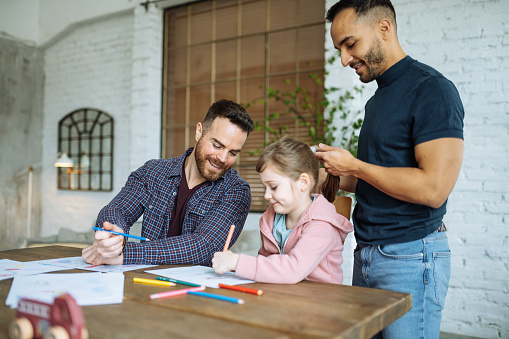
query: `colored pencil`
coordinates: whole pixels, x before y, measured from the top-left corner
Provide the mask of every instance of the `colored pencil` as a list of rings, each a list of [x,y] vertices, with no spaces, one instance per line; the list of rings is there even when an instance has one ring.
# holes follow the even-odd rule
[[[162,281],[150,279],[137,278],[135,277],[134,276],[133,281],[139,283],[143,283],[155,285],[164,286],[176,286],[176,284],[171,282]]]
[[[179,284],[196,287],[198,287],[202,285],[186,282],[170,278],[160,277],[156,277],[157,280],[167,281]]]
[[[93,230],[98,231],[103,231],[110,232],[110,233],[123,236],[146,241],[151,241],[147,238],[138,236],[124,233],[119,232],[105,229],[97,227],[93,227]]]
[[[224,252],[228,250],[231,239],[235,228],[235,225],[231,225],[227,238],[225,244],[223,251]]]
[[[262,295],[263,294],[263,290],[254,289],[245,287],[237,286],[226,285],[221,283],[219,283],[219,287],[232,290],[258,295]]]
[[[245,304],[245,301],[241,299],[220,295],[210,293],[202,292],[196,292],[188,291],[188,294],[193,295],[200,296],[213,299],[230,302],[238,304]]]
[[[85,268],[93,268],[98,266],[102,266],[100,265],[93,265],[84,267]]]
[[[175,290],[164,292],[152,294],[150,295],[150,299],[154,300],[155,299],[160,299],[167,298],[175,296],[187,294],[190,291],[194,291],[196,292],[205,290],[205,286],[199,286],[197,287],[187,288],[185,289]]]

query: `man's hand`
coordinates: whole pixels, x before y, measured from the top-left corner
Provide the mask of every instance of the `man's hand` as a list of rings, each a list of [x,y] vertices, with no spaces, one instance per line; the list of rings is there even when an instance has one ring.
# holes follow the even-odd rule
[[[114,258],[110,258],[108,259],[101,256],[97,251],[95,245],[93,245],[82,250],[82,257],[86,262],[91,264],[94,265],[101,265],[105,264],[112,265],[122,265],[123,263],[123,254]]]
[[[94,265],[108,264],[113,265],[121,265],[123,262],[123,252],[122,254],[124,237],[119,235],[115,235],[111,233],[102,231],[95,231],[95,240],[92,246],[85,248],[82,252],[82,257],[85,261]],[[103,222],[103,228],[107,230],[111,230],[123,233],[123,230],[119,227],[108,222]]]
[[[223,274],[230,271],[235,271],[236,269],[239,258],[239,255],[230,251],[224,252],[216,252],[212,260],[212,265],[214,269],[217,274]]]
[[[354,175],[353,171],[354,167],[358,161],[350,152],[344,149],[329,146],[324,144],[320,144],[320,151],[315,152],[315,155],[325,167],[320,169],[320,173],[319,188],[316,190],[321,190],[321,186],[325,180],[327,173],[332,175],[341,177],[340,185],[340,189],[344,191],[354,193],[357,182],[357,179]]]
[[[357,159],[347,150],[335,147],[332,147],[324,144],[320,144],[321,152],[316,152],[315,155],[320,161],[323,165],[326,172],[332,175],[337,176],[349,176],[353,174],[352,171],[354,164]]]

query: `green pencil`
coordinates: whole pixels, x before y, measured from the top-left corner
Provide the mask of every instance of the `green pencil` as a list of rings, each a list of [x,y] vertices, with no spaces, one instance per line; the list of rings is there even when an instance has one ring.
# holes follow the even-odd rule
[[[202,285],[196,284],[195,284],[178,280],[169,278],[161,277],[160,278],[159,276],[155,278],[158,280],[167,281],[176,283],[189,286],[198,287]]]

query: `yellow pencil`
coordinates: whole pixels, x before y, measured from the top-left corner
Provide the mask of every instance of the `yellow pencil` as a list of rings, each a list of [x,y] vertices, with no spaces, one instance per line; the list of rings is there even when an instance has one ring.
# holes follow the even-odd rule
[[[176,284],[171,282],[157,280],[149,279],[138,278],[134,277],[133,280],[135,282],[139,283],[143,283],[155,285],[164,286],[176,286]]]

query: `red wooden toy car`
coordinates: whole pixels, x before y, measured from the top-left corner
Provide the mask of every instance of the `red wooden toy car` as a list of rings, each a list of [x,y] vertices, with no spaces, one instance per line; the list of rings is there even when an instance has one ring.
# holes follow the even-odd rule
[[[88,339],[88,332],[85,326],[85,321],[80,307],[75,300],[70,294],[63,294],[54,299],[54,303],[50,304],[27,298],[21,298],[18,304],[16,319],[10,324],[9,334],[12,339],[39,338],[66,339]]]

